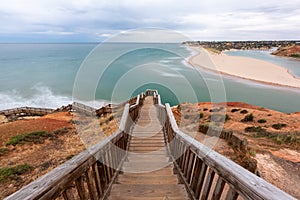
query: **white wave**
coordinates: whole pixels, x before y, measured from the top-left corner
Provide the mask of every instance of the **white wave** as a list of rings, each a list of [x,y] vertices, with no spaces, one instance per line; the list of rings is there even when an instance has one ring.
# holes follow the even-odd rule
[[[161,60],[158,62],[163,63],[171,63],[173,61],[169,60]]]
[[[184,77],[180,74],[168,73],[161,73],[161,76],[166,77],[176,77],[174,78]]]
[[[173,57],[168,57],[169,60],[179,60],[183,58],[176,56],[178,57],[175,56]]]
[[[31,88],[32,95],[28,97],[24,97],[21,93],[20,91],[16,90],[0,92],[0,110],[19,107],[27,106],[32,107],[55,108],[57,108],[72,103],[72,99],[71,97],[58,95],[53,94],[53,93],[49,87],[38,85],[37,85]]]

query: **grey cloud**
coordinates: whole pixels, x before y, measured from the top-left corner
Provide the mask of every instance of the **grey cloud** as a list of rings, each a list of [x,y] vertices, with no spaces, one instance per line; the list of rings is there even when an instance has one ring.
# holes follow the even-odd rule
[[[198,39],[209,38],[217,40],[221,39],[258,38],[271,39],[292,38],[297,39],[299,31],[300,24],[299,20],[295,20],[300,14],[300,2],[297,0],[289,0],[289,2],[284,2],[277,0],[254,0],[250,1],[230,0],[225,2],[222,0],[187,0],[183,1],[179,0],[151,0],[137,1],[133,0],[113,1],[102,1],[92,0],[68,2],[64,1],[46,0],[42,1],[28,0],[28,3],[22,8],[18,6],[24,2],[20,0],[11,0],[0,7],[0,35],[9,33],[18,35],[23,34],[46,34],[51,35],[72,33],[79,36],[101,40],[105,36],[118,33],[121,30],[149,27],[157,27],[173,29],[180,31],[184,34],[190,35],[194,39]]]

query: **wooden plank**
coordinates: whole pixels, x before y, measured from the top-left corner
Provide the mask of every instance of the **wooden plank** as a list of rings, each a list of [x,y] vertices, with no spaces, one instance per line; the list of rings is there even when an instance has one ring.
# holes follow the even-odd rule
[[[123,169],[130,169],[135,170],[133,169],[139,170],[137,169],[146,170],[154,170],[162,168],[168,167],[172,168],[173,166],[174,165],[170,162],[165,162],[161,161],[159,162],[150,162],[152,163],[146,162],[125,162],[123,165]]]
[[[195,193],[197,188],[197,184],[199,179],[202,166],[203,162],[202,161],[199,157],[196,157],[196,161],[193,174],[191,181],[191,182],[190,186],[193,192]]]
[[[153,163],[158,162],[163,162],[167,163],[171,161],[170,160],[167,156],[152,157],[154,156],[151,157],[149,156],[146,156],[142,157],[134,157],[128,158],[128,162],[137,162],[150,163],[155,162]]]
[[[75,200],[75,198],[72,191],[71,192],[71,188],[70,188],[66,190],[62,193],[64,199],[67,200]]]
[[[124,185],[116,184],[112,186],[111,194],[111,198],[115,198],[124,196],[129,197],[138,197],[142,199],[145,197],[161,197],[162,199],[166,197],[180,197],[183,199],[187,199],[188,197],[184,187],[184,185],[171,185],[167,184],[155,185]]]
[[[214,178],[215,172],[211,169],[209,169],[208,174],[207,174],[205,183],[203,191],[202,190],[201,200],[207,200],[210,193],[211,186]]]
[[[222,177],[219,176],[214,190],[212,198],[214,200],[216,200],[220,199],[223,191],[224,190],[225,182],[222,178]]]
[[[119,175],[119,176],[116,183],[119,184],[173,184],[177,185],[178,184],[178,180],[177,177],[172,174],[173,175],[155,175],[153,174],[152,176],[148,175],[143,176],[141,175]]]
[[[96,190],[95,183],[93,182],[94,178],[92,174],[90,168],[85,174],[87,184],[90,198],[91,200],[95,200],[97,199],[97,195]]]
[[[102,197],[103,193],[102,185],[101,183],[100,174],[99,172],[97,163],[96,163],[91,167],[93,167],[94,179],[96,187],[97,193],[98,193],[98,197]]]
[[[167,196],[163,197],[137,197],[129,196],[131,197],[123,196],[111,196],[110,195],[109,200],[142,200],[140,199],[145,200],[190,200],[190,198],[186,197],[188,198],[178,197],[171,197]]]
[[[204,163],[203,162],[201,169],[200,176],[199,174],[199,179],[197,184],[195,193],[195,197],[198,199],[202,190],[203,184],[206,174],[207,169],[207,165]]]
[[[236,200],[238,198],[238,194],[235,189],[234,190],[231,186],[229,190],[230,191],[228,191],[226,196],[226,200]]]
[[[194,166],[195,160],[195,155],[191,150],[191,154],[188,167],[187,174],[185,175],[188,183],[190,183],[192,176],[192,171]]]
[[[152,146],[143,146],[145,147],[141,146],[130,146],[129,149],[129,151],[133,151],[131,152],[138,151],[148,151],[152,152],[150,151],[165,150],[167,153],[166,148],[167,147]]]
[[[161,140],[156,142],[151,141],[149,142],[150,141],[138,142],[136,141],[132,143],[130,143],[129,147],[158,147],[165,148],[165,145],[163,141]]]
[[[129,172],[130,171],[126,171],[125,170],[124,175],[133,175],[148,176],[161,175],[165,176],[166,175],[170,176],[168,175],[173,175],[173,169],[169,167],[164,167],[166,168],[155,169],[157,170],[143,171],[133,171],[133,170]]]
[[[186,151],[185,157],[186,156],[184,164],[183,171],[182,171],[185,178],[187,173],[187,172],[190,159],[191,153],[190,149],[188,148]]]
[[[82,176],[78,178],[75,182],[78,194],[81,200],[85,200],[88,199],[88,194],[87,196],[86,190],[84,184],[83,178]]]

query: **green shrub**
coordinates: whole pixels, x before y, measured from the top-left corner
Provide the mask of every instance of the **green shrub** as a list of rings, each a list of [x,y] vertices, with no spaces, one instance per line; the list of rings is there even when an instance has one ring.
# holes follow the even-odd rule
[[[113,117],[115,116],[111,115],[108,120],[111,121],[115,118]]]
[[[227,121],[231,119],[229,115],[227,113],[225,116],[225,121]]]
[[[0,148],[0,156],[3,156],[7,154],[8,150],[9,149],[4,148]]]
[[[287,126],[286,124],[278,123],[277,124],[273,124],[272,127],[273,128],[277,130],[281,130],[280,129]]]
[[[256,122],[261,123],[265,123],[268,122],[264,119],[260,119]]]
[[[187,115],[186,113],[184,116],[184,119],[188,119],[189,117],[188,113]]]
[[[258,127],[252,126],[247,127],[245,128],[245,132],[265,132],[266,130],[259,126]]]
[[[38,132],[33,132],[16,135],[10,138],[10,140],[6,143],[7,147],[9,145],[17,146],[15,145],[22,145],[26,143],[30,143],[39,144],[43,143],[45,139],[57,136],[53,133],[51,133],[44,131],[36,131]]]
[[[202,113],[200,113],[199,117],[200,119],[204,117],[204,114]]]
[[[285,144],[300,145],[300,133],[283,134],[279,133],[272,133],[265,131],[261,132],[259,132],[254,136],[257,137],[265,137],[271,139],[278,144]]]
[[[230,111],[233,113],[239,111],[241,109],[237,109],[235,108]]]
[[[256,150],[255,152],[252,148],[249,152],[250,156],[255,157],[256,155]]]
[[[250,114],[245,116],[244,119],[241,120],[241,122],[252,122],[254,119],[254,117],[252,113]]]
[[[240,111],[241,114],[247,114],[248,112],[248,111],[244,109],[245,110]]]
[[[291,54],[290,57],[296,58],[300,58],[300,54]]]
[[[16,135],[10,138],[10,140],[6,143],[7,147],[9,145],[17,146],[15,145],[22,145],[26,143],[30,143],[39,144],[43,143],[46,139],[51,138],[49,139],[57,137],[57,135],[62,135],[68,133],[71,128],[69,127],[63,127],[63,128],[56,130],[52,132],[40,131],[31,132],[22,134]]]
[[[27,164],[22,164],[24,165],[18,165],[14,167],[6,167],[0,168],[0,182],[6,181],[8,179],[15,178],[17,176],[25,173],[32,170],[33,168],[33,167]]]
[[[300,137],[298,137],[295,135],[289,134],[285,135],[281,134],[277,134],[276,138],[275,135],[272,139],[278,144],[298,144],[299,146],[300,142]]]

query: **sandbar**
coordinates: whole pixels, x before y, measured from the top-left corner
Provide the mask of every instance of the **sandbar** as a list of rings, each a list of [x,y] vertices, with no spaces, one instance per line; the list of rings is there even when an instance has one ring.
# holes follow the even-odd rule
[[[257,59],[245,57],[235,56],[230,56],[223,53],[219,54],[212,53],[201,47],[190,47],[187,47],[198,53],[189,58],[188,62],[194,67],[199,67],[215,71],[224,74],[245,79],[256,81],[262,83],[289,87],[296,88],[300,89],[300,79],[296,77],[292,74],[285,68],[272,63]]]

